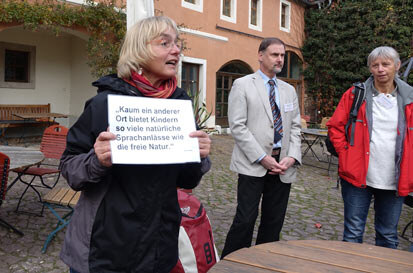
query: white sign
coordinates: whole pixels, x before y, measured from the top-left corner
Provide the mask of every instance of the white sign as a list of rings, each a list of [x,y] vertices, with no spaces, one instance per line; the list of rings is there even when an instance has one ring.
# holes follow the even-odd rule
[[[198,139],[189,137],[189,133],[196,130],[191,101],[187,100],[161,99],[128,96],[112,95],[108,95],[108,105],[109,125],[110,131],[116,135],[116,140],[111,141],[112,163],[117,164],[163,164],[193,162],[200,162]]]

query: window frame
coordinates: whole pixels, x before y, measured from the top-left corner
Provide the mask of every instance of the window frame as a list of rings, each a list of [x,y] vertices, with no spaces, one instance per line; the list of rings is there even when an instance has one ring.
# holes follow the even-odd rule
[[[192,83],[190,79],[189,80],[189,74],[187,79],[186,77],[184,82],[182,75],[186,72],[186,70],[185,68],[188,68],[188,73],[191,68],[195,68],[196,70],[196,78],[194,81],[196,85],[196,90],[191,90],[191,96],[193,96],[196,94],[193,92],[198,92],[202,91],[200,88],[200,78],[201,64],[187,62],[183,61],[182,63],[181,70],[181,88],[184,89],[185,93],[186,92],[188,91],[183,87],[185,81],[186,86],[190,86],[191,82]]]
[[[224,8],[224,0],[221,0],[220,15],[220,19],[226,21],[233,23],[236,23],[237,5],[237,0],[231,0],[231,15],[229,16],[227,16],[223,14]]]
[[[35,89],[35,70],[36,62],[35,64],[36,56],[36,47],[28,45],[12,43],[4,42],[0,41],[0,88],[23,89]],[[29,60],[28,69],[29,73],[28,78],[29,82],[13,82],[5,81],[5,69],[6,71],[5,62],[5,56],[6,50],[29,52]]]
[[[303,75],[302,73],[303,69],[303,61],[296,52],[288,50],[285,53],[284,61],[284,65],[282,70],[280,73],[283,71],[287,72],[286,73],[285,77],[280,75],[281,74],[277,74],[277,77],[284,79],[282,80],[287,80],[300,81]],[[296,56],[300,64],[298,68],[300,71],[298,79],[292,77],[292,58],[294,55]]]
[[[207,68],[207,60],[205,59],[196,58],[192,57],[182,56],[180,63],[179,70],[178,75],[179,73],[178,85],[181,85],[182,69],[182,63],[184,62],[190,64],[195,64],[199,65],[198,78],[199,76],[199,84],[198,82],[199,87],[202,91],[199,97],[199,102],[202,103],[205,99],[206,101],[206,93],[207,85],[206,81],[207,75],[206,76]]]
[[[284,31],[289,33],[291,28],[291,3],[288,1],[284,0],[280,0],[280,11],[279,18],[280,18],[279,22],[280,30]],[[282,24],[282,19],[283,5],[287,6],[288,15],[286,13],[285,20],[286,27],[283,27]]]
[[[262,31],[262,4],[263,0],[257,0],[257,25],[255,25],[251,24],[251,20],[252,2],[254,0],[249,0],[249,9],[248,26],[249,28],[258,31]]]
[[[186,8],[199,12],[203,13],[203,0],[195,0],[195,4],[190,3],[184,0],[181,0],[181,6],[185,8]]]

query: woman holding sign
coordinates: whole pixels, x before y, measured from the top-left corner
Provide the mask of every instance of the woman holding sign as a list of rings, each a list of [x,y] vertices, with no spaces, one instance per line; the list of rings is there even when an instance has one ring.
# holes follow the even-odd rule
[[[82,192],[66,233],[61,255],[62,260],[71,267],[71,272],[168,272],[177,264],[178,254],[178,238],[180,219],[180,210],[177,199],[176,187],[191,189],[196,187],[202,176],[210,167],[208,156],[210,148],[210,139],[204,131],[191,132],[190,136],[198,139],[201,163],[165,164],[161,165],[149,164],[142,165],[122,164],[112,164],[110,142],[116,138],[108,129],[108,107],[107,98],[109,94],[165,99],[175,99],[190,100],[186,92],[176,86],[176,76],[181,49],[176,25],[171,19],[162,16],[146,18],[140,21],[127,32],[118,63],[118,74],[105,76],[92,84],[98,88],[98,94],[87,102],[83,113],[70,130],[67,137],[67,147],[61,159],[61,171],[71,187]]]

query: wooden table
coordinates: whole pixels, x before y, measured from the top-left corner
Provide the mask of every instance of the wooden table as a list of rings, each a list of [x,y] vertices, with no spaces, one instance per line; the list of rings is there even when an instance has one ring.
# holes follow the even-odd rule
[[[9,156],[10,160],[10,171],[19,168],[24,168],[32,166],[37,164],[43,161],[44,157],[43,153],[38,150],[17,146],[4,146],[0,145],[0,152],[1,152]]]
[[[53,118],[53,122],[56,118],[67,118],[68,116],[69,115],[58,113],[17,113],[12,115],[21,118],[25,120],[36,119],[49,118]]]
[[[58,113],[14,113],[12,115],[22,119],[24,124],[29,124],[33,122],[38,122],[38,120],[40,120],[44,119],[47,126],[53,125],[55,121],[56,118],[67,118],[68,116],[69,115]],[[23,127],[23,132],[19,139],[20,139],[20,142],[24,137],[26,132],[25,131],[25,127]]]
[[[367,244],[361,244],[338,241],[316,240],[301,240],[299,241],[282,241],[258,245],[248,248],[241,249],[228,255],[211,269],[208,273],[227,272],[247,273],[254,272],[312,272],[316,273],[329,272],[375,272],[379,273],[404,272],[413,272],[413,253],[410,252],[379,247]]]
[[[312,146],[322,139],[327,137],[327,134],[328,130],[324,129],[323,129],[302,128],[301,130],[303,143],[307,145],[307,146],[302,156],[303,157],[310,151],[317,160],[320,161],[320,160],[315,152],[312,148]],[[311,138],[311,139],[307,137],[308,136],[312,137]]]

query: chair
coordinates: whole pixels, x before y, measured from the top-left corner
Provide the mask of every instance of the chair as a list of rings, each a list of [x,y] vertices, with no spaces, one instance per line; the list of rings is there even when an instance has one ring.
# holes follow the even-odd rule
[[[307,121],[303,118],[301,118],[301,127],[304,128],[308,128],[307,125]]]
[[[320,145],[322,148],[322,154],[326,156],[327,157],[328,165],[327,172],[328,170],[328,175],[330,175],[330,169],[332,164],[332,160],[334,156],[328,150],[326,145],[324,141],[320,141]],[[339,176],[337,176],[336,187],[338,190],[339,186]]]
[[[322,154],[325,155],[326,155],[328,162],[328,175],[330,175],[330,169],[332,164],[332,160],[335,155],[332,154],[328,151],[327,146],[324,139],[324,141],[320,141],[320,145],[322,148]],[[337,169],[337,175],[336,188],[339,189],[339,185],[340,179],[338,173],[338,167]]]
[[[326,156],[327,157],[328,165],[328,173],[329,175],[331,164],[332,158],[332,154],[327,150],[327,146],[326,145],[324,142],[325,141],[320,141],[320,145],[322,149],[322,154]]]
[[[320,125],[320,129],[327,129],[326,123],[330,120],[331,117],[323,117],[321,122]]]
[[[7,192],[8,173],[9,173],[10,160],[8,156],[6,154],[0,153],[0,209]],[[0,219],[0,225],[1,225],[9,229],[10,229],[21,236],[25,235],[20,231],[7,222],[1,218]]]
[[[58,220],[57,224],[54,230],[50,232],[44,244],[42,249],[42,253],[45,253],[49,244],[54,237],[57,233],[68,225],[70,221],[72,215],[74,211],[74,208],[78,201],[80,197],[81,191],[75,191],[67,187],[54,187],[47,193],[43,197],[43,204],[55,215]],[[57,208],[69,211],[62,216],[59,215],[58,210],[54,210]]]
[[[29,188],[33,189],[38,196],[40,202],[42,202],[41,194],[39,192],[35,187],[46,188],[53,188],[58,183],[60,176],[60,171],[57,167],[59,165],[53,164],[41,163],[40,165],[28,168],[20,168],[12,170],[18,174],[16,179],[27,185],[20,197],[15,211],[19,213],[19,207],[24,196]],[[55,159],[59,160],[66,147],[66,137],[69,129],[60,125],[53,125],[47,128],[46,128],[43,134],[41,143],[40,150],[44,155],[46,160]],[[56,175],[57,177],[50,187],[45,181],[44,178],[51,175]],[[21,178],[25,176],[33,176],[29,183]],[[32,184],[38,176],[40,180],[41,184]],[[44,206],[43,206],[39,216],[43,216]],[[46,168],[42,166],[52,166]],[[31,214],[31,212],[25,212]]]
[[[311,150],[314,156],[314,153],[311,147],[314,143],[315,145],[316,137],[302,132],[301,135],[301,139],[303,143],[307,144],[307,145],[306,149],[302,153],[302,157],[303,157]],[[301,118],[301,128],[303,129],[308,129],[307,122],[304,118]]]
[[[309,122],[311,118],[310,117],[309,115],[301,115],[301,118],[305,120],[307,122]]]

